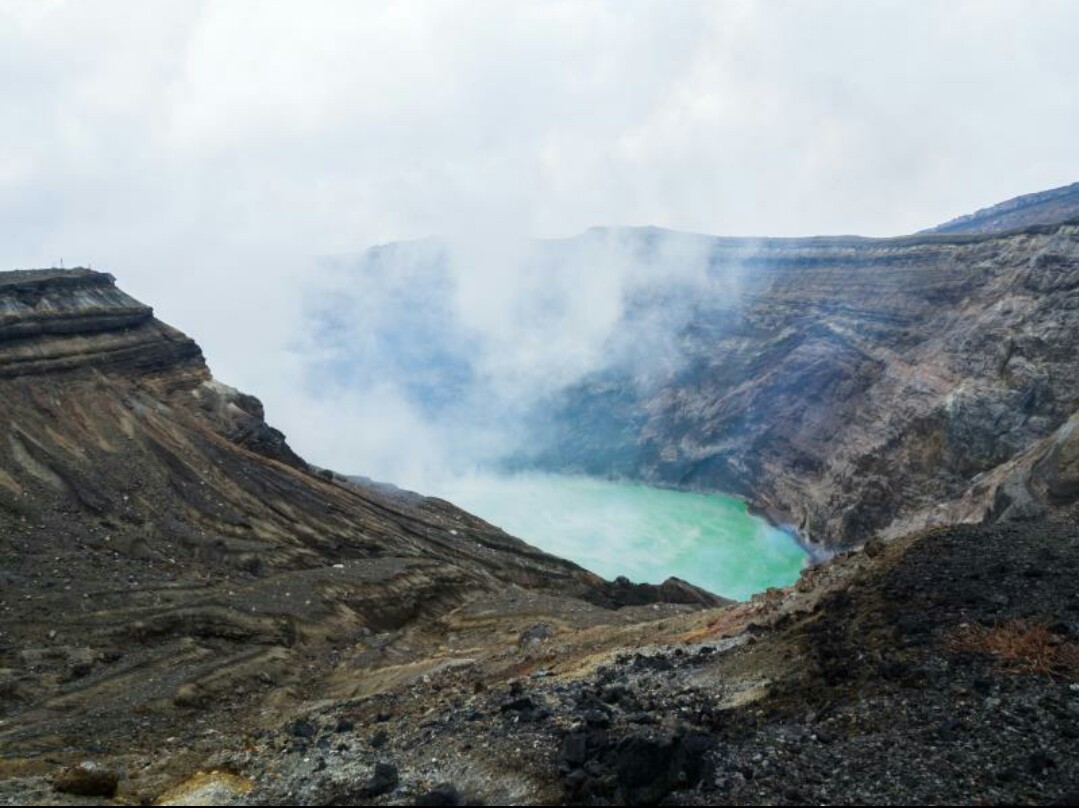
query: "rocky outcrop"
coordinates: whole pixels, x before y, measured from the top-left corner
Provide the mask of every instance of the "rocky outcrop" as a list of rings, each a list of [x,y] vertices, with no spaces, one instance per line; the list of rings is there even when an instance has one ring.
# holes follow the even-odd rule
[[[1050,444],[1033,465],[1032,483],[1036,493],[1041,495],[1042,499],[1053,504],[1069,504],[1079,500],[1079,413],[1076,413],[1053,437]]]
[[[701,607],[715,607],[729,602],[676,577],[670,577],[660,584],[635,583],[624,577],[619,577],[613,581],[600,586],[587,596],[591,602],[609,608],[621,608],[627,606],[640,606],[655,603],[690,604]]]
[[[0,273],[0,378],[40,374],[82,368],[126,368],[140,372],[172,369],[178,366],[188,366],[197,373],[203,372],[201,351],[190,338],[154,319],[152,309],[134,300],[115,287],[113,276],[82,268],[70,270],[31,270]]]
[[[991,512],[994,491],[982,484],[979,506],[969,503],[972,485],[1052,436],[1079,408],[1079,222],[988,235],[923,235],[892,239],[837,238],[744,240],[714,239],[710,259],[711,290],[696,290],[692,317],[678,335],[682,364],[663,381],[644,384],[630,374],[609,370],[593,375],[561,394],[545,411],[538,434],[546,436],[547,448],[537,462],[546,467],[627,476],[681,487],[738,493],[777,521],[795,526],[807,539],[831,546],[857,544],[877,534],[892,535],[955,517],[949,505],[967,497],[969,519]],[[1068,482],[1043,484],[1046,498],[1070,496]],[[1067,480],[1069,453],[1053,455]],[[730,295],[731,277],[740,278],[736,300]]]

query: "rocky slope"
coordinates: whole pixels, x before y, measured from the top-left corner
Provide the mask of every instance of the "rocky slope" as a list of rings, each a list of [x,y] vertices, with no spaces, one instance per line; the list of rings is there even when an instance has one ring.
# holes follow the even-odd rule
[[[254,726],[237,725],[229,714],[203,715],[160,747],[129,746],[126,753],[65,771],[62,760],[6,760],[9,780],[0,779],[0,800],[25,804],[78,801],[55,788],[108,776],[119,801],[163,804],[490,805],[537,804],[637,805],[796,804],[1073,804],[1079,792],[1079,597],[1073,583],[1079,568],[1079,513],[1068,509],[1026,524],[945,527],[848,552],[804,573],[797,586],[724,609],[637,617],[620,625],[540,625],[511,641],[492,642],[496,607],[520,615],[551,607],[535,594],[500,603],[476,602],[421,632],[458,640],[437,659],[389,664],[360,678],[345,670],[323,685],[318,699]]]
[[[1019,229],[1033,225],[1057,224],[1079,216],[1079,182],[1046,191],[1023,195],[955,219],[926,231],[926,233],[988,233]]]
[[[246,773],[254,785],[243,802],[268,805],[291,799],[329,804],[375,801],[380,804],[763,804],[1073,804],[1079,782],[1079,597],[1072,583],[1079,566],[1079,530],[1073,513],[1027,526],[966,526],[940,529],[844,556],[804,574],[796,588],[757,597],[752,603],[615,630],[604,628],[549,637],[510,672],[484,661],[440,674],[427,685],[385,694],[377,700],[335,704],[308,716],[311,738],[297,738],[295,725],[257,739],[257,753],[226,753],[217,763]],[[395,773],[392,784],[379,777],[379,765]],[[436,796],[457,796],[457,802],[423,802]]]
[[[694,290],[693,314],[677,335],[682,362],[667,378],[642,384],[633,374],[610,370],[590,375],[546,406],[540,428],[547,447],[537,463],[550,468],[625,475],[663,484],[739,493],[777,521],[795,525],[807,539],[832,547],[861,543],[875,535],[897,535],[920,526],[1004,515],[1015,517],[1075,500],[1076,414],[1079,409],[1079,220],[987,235],[920,235],[901,238],[713,239],[710,250],[711,289]],[[623,327],[628,333],[666,298],[633,300]],[[642,230],[634,235],[646,250],[652,233]],[[739,277],[738,295],[731,295],[730,277]]]
[[[491,643],[538,624],[585,625],[626,622],[651,605],[673,612],[717,604],[719,599],[674,580],[659,588],[607,582],[568,562],[547,555],[444,502],[348,482],[330,472],[309,468],[265,421],[258,400],[213,381],[196,344],[119,290],[109,275],[82,270],[0,273],[0,662],[0,753],[20,758],[96,752],[118,754],[198,731],[231,732],[289,710],[336,687],[345,693],[368,686],[368,671],[418,658],[430,661],[455,639],[423,634],[453,611],[485,604]],[[516,611],[511,604],[528,597],[537,605]]]

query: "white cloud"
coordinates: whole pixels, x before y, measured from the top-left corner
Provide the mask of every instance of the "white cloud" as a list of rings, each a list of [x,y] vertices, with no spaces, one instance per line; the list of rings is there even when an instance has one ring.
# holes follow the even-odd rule
[[[770,2],[355,2],[0,1],[0,267],[86,262],[115,273],[126,288],[201,341],[219,377],[264,395],[273,417],[316,462],[336,450],[327,432],[304,423],[305,413],[333,418],[317,392],[300,388],[302,291],[318,277],[316,255],[356,252],[372,243],[444,234],[475,245],[522,236],[566,236],[596,225],[654,225],[719,234],[903,233],[1007,197],[1075,180],[1074,135],[1079,118],[1078,6],[1068,0],[968,0],[946,4],[849,0]],[[500,328],[509,315],[489,289],[518,294],[514,270],[483,269],[461,275],[460,300],[481,327]],[[565,350],[590,351],[587,334]],[[608,315],[596,309],[596,332]]]

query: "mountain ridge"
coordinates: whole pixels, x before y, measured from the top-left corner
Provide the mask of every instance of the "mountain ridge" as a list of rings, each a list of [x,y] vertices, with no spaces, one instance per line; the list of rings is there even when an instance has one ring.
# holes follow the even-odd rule
[[[1044,191],[1025,194],[953,219],[922,232],[926,234],[985,233],[1019,229],[1032,225],[1051,225],[1064,222],[1079,215],[1079,182]]]

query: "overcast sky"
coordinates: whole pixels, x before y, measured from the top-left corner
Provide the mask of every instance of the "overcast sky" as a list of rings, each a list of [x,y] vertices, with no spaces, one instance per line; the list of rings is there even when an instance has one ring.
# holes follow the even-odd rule
[[[299,447],[318,460],[321,439],[301,424],[316,392],[298,390],[304,286],[315,281],[317,256],[359,252],[370,244],[428,236],[567,236],[594,225],[641,224],[728,235],[901,234],[1006,198],[1078,180],[1075,142],[1079,124],[1079,2],[1038,0],[678,2],[359,2],[0,0],[0,268],[87,263],[117,275],[122,286],[199,340],[219,378],[262,395],[275,422],[307,442]]]

